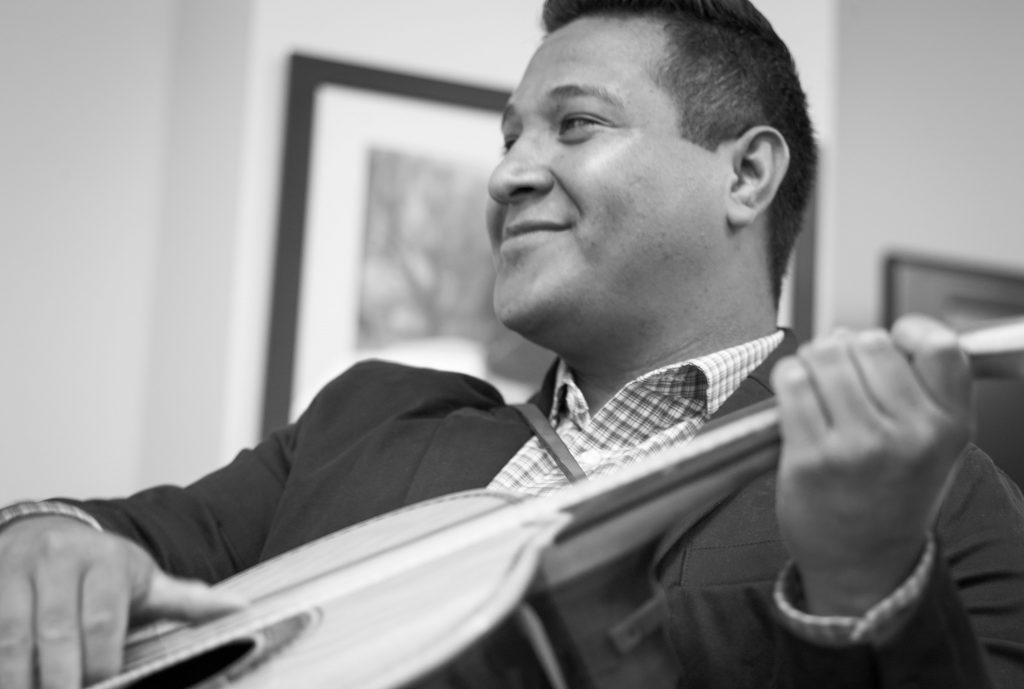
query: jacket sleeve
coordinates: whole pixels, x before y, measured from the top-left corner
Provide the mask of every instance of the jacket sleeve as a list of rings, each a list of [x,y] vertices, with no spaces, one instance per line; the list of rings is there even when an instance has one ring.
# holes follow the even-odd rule
[[[359,391],[374,388],[374,367],[363,363],[354,366],[337,377],[322,389],[297,421],[273,432],[255,447],[240,451],[232,462],[186,486],[163,485],[146,489],[125,498],[79,501],[57,498],[86,510],[108,531],[121,535],[143,546],[167,573],[216,583],[258,563],[294,467],[308,454],[308,437],[324,433],[325,417],[331,417],[334,427],[344,426],[346,408],[342,401],[352,397],[366,398]],[[367,403],[363,406],[372,409],[375,405]]]
[[[880,646],[860,645],[833,649],[804,641],[780,627],[782,687],[864,687],[937,689],[967,687],[1009,689],[1024,686],[1024,501],[1019,490],[983,452],[972,446],[967,452],[936,523],[936,536],[940,553],[923,594],[914,611],[896,635]]]
[[[223,579],[251,566],[257,562],[290,469],[298,425],[294,424],[273,433],[255,448],[241,451],[232,462],[186,487],[165,485],[151,488],[122,499],[76,501],[61,499],[81,507],[97,519],[104,529],[131,539],[146,548],[164,570],[175,575],[196,578],[212,583]]]

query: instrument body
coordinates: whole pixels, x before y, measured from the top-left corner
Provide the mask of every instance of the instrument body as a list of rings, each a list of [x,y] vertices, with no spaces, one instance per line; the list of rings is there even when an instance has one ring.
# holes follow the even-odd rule
[[[127,641],[125,670],[91,689],[118,689],[131,686],[191,686],[203,675],[245,689],[285,686],[299,678],[306,687],[354,686],[378,689],[404,686],[443,665],[508,618],[526,600],[533,601],[566,649],[570,671],[591,685],[623,686],[621,672],[650,674],[647,687],[671,686],[671,654],[660,637],[643,638],[650,661],[626,666],[587,647],[605,645],[604,630],[625,618],[654,594],[645,570],[657,536],[691,512],[698,513],[771,465],[772,459],[750,454],[750,422],[763,429],[758,442],[770,448],[777,442],[773,407],[763,407],[746,414],[747,424],[735,422],[712,431],[686,447],[655,457],[640,470],[579,484],[550,498],[523,500],[488,491],[467,491],[417,504],[350,527],[267,561],[216,585],[252,601],[247,610],[198,626],[159,624],[135,632]],[[727,437],[741,441],[727,455],[707,450]],[[598,634],[576,636],[569,630],[583,617]],[[597,589],[602,591],[600,611],[591,604]],[[678,455],[683,449],[692,461],[680,463]]]
[[[173,686],[160,673],[218,649],[244,649],[230,666],[215,670],[212,679],[246,689],[287,686],[380,688],[399,686],[439,666],[512,611],[532,581],[539,555],[565,520],[555,513],[550,519],[523,523],[508,512],[518,504],[501,495],[483,491],[462,493],[413,506],[324,537],[219,583],[218,587],[244,596],[253,603],[244,611],[198,626],[159,624],[136,632],[128,639],[124,672],[96,685],[92,689],[126,688],[150,676],[153,686]],[[174,678],[190,687],[205,668],[197,667],[193,676]]]

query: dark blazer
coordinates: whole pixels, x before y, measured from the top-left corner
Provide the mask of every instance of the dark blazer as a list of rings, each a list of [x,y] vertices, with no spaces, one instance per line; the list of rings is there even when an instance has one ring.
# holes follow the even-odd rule
[[[987,673],[999,688],[1024,687],[1024,499],[983,453],[971,447],[935,528],[941,553],[923,601],[901,633],[881,647],[824,648],[793,637],[777,622],[770,596],[771,584],[787,558],[774,521],[774,478],[766,475],[711,510],[674,544],[656,567],[669,604],[669,634],[682,668],[681,686],[707,687],[985,687]],[[467,376],[372,361],[358,364],[327,385],[297,422],[281,429],[225,467],[184,488],[161,486],[124,499],[78,502],[108,529],[138,541],[170,572],[215,582],[316,538],[393,509],[455,491],[484,487],[531,436],[529,427],[489,384]],[[772,395],[767,376],[777,354],[744,382],[722,410],[724,414]],[[550,373],[534,401],[547,412],[554,378]],[[792,350],[791,338],[779,354]]]

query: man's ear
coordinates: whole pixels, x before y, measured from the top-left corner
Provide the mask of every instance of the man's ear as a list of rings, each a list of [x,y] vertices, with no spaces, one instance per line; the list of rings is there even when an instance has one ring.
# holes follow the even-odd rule
[[[756,126],[748,130],[732,143],[732,177],[726,207],[728,220],[731,227],[738,229],[749,225],[766,210],[773,200],[789,166],[790,155],[788,146],[782,135],[774,128],[767,126]]]

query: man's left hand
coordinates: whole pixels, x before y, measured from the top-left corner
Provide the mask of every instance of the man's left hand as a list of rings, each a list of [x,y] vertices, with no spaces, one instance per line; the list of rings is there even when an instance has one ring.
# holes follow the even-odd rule
[[[777,512],[782,535],[801,575],[808,612],[813,614],[859,616],[896,589],[917,563],[958,458],[971,433],[971,382],[968,362],[950,328],[922,316],[908,316],[898,321],[890,334],[880,330],[838,334],[803,346],[795,356],[779,362],[772,379],[779,403],[783,442],[778,481]]]

